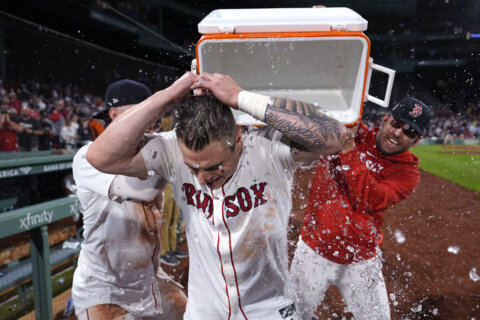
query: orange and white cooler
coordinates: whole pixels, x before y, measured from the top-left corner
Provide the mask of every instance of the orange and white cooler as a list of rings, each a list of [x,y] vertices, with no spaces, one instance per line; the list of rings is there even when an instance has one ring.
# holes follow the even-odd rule
[[[198,29],[202,36],[196,47],[196,58],[192,63],[192,71],[200,74],[204,72],[228,74],[234,78],[243,89],[275,97],[284,97],[312,103],[322,110],[346,125],[352,125],[361,118],[364,101],[371,101],[387,108],[389,102],[395,71],[375,64],[370,56],[370,41],[364,33],[368,23],[359,14],[348,8],[277,8],[275,9],[221,9],[212,11],[198,25]],[[368,91],[372,69],[387,73],[388,79],[383,100],[369,95]],[[262,123],[248,115],[239,111],[235,113],[238,124],[253,125]]]

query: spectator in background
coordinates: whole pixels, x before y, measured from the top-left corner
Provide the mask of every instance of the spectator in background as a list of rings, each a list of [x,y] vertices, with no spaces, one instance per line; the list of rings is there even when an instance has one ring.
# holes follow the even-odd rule
[[[88,118],[82,118],[80,121],[80,126],[77,130],[78,142],[76,147],[80,147],[86,144],[91,141],[93,141],[93,138],[89,127],[90,121]]]
[[[7,151],[18,151],[18,133],[22,132],[24,129],[21,125],[11,120],[11,115],[15,116],[15,111],[10,112],[10,106],[6,103],[2,103],[0,110],[1,110],[0,117],[0,152]]]
[[[63,110],[63,106],[61,103],[57,103],[53,108],[53,109],[48,118],[48,119],[52,121],[54,128],[55,134],[53,140],[53,142],[54,148],[58,149],[61,147],[60,138],[60,132],[62,127],[63,127],[65,120],[61,112],[62,108]]]
[[[60,134],[60,140],[62,144],[63,145],[68,149],[72,149],[76,147],[78,135],[77,137],[77,127],[73,125],[71,119],[67,119],[64,123],[64,125],[61,129]]]
[[[32,107],[31,107],[30,116],[31,118],[38,119],[40,118],[39,110],[37,106],[35,105]],[[32,104],[28,103],[27,105],[31,106]]]
[[[41,125],[39,120],[31,117],[31,108],[27,106],[21,108],[21,112],[19,116],[17,116],[16,122],[21,125],[25,128],[18,136],[19,151],[38,151],[38,136],[43,134],[43,129]]]
[[[70,116],[70,120],[72,125],[75,130],[78,130],[80,126],[79,120],[79,116],[75,113],[74,113]]]
[[[40,112],[44,110],[46,110],[46,105],[44,101],[43,102],[43,97],[39,96],[36,96],[34,99],[34,103],[38,108],[38,109]]]
[[[9,101],[10,107],[14,108],[16,110],[16,114],[18,115],[20,114],[22,105],[20,100],[18,99],[16,94],[15,91],[12,90],[9,95]]]
[[[86,117],[86,118],[90,117],[91,113],[91,111],[87,104],[85,103],[79,103],[78,106],[78,114],[81,118]]]
[[[52,147],[53,141],[55,134],[54,126],[53,125],[52,121],[48,119],[46,110],[41,110],[39,114],[40,114],[40,116],[39,120],[43,130],[43,134],[39,136],[39,150],[50,150]]]
[[[8,113],[12,119],[12,115],[14,116],[18,115],[17,109],[12,106],[11,106],[9,97],[7,96],[3,96],[1,102],[3,106],[4,104],[4,108],[8,110]]]

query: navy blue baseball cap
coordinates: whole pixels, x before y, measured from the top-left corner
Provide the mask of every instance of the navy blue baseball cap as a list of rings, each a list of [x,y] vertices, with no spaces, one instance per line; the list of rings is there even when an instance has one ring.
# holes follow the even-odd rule
[[[108,112],[111,107],[117,107],[134,104],[138,104],[146,99],[151,96],[151,92],[149,88],[145,85],[139,82],[134,81],[129,79],[124,79],[115,82],[109,85],[107,89],[105,101],[105,108],[103,111],[99,112],[92,117],[94,118],[104,120],[109,118]]]
[[[391,112],[391,115],[405,124],[412,128],[421,135],[424,136],[431,120],[433,116],[433,112],[426,104],[419,100],[415,98],[411,97],[405,97],[398,103],[394,106]]]

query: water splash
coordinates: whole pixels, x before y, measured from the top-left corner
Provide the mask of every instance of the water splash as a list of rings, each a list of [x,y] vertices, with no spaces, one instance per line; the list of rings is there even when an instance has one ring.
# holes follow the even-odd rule
[[[458,254],[460,250],[461,249],[457,246],[449,246],[448,248],[448,252],[455,254]]]
[[[477,273],[476,267],[474,267],[470,270],[469,275],[470,279],[475,282],[479,281],[480,279],[480,277]]]
[[[406,238],[404,234],[399,230],[395,230],[395,231],[394,235],[397,242],[397,243],[401,244],[405,242],[406,240]]]

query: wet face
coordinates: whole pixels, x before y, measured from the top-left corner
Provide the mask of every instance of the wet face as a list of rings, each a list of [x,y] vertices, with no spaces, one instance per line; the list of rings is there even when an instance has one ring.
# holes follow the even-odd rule
[[[420,141],[420,135],[399,120],[388,114],[383,116],[381,123],[381,127],[376,137],[378,150],[385,155],[392,155],[401,153],[406,151]]]
[[[238,131],[234,147],[233,149],[228,145],[226,141],[214,141],[201,150],[199,151],[193,151],[187,148],[183,143],[179,143],[180,147],[185,163],[193,174],[195,174],[200,183],[207,186],[212,189],[216,189],[224,185],[233,175],[237,167],[242,148],[242,143],[240,131]]]

